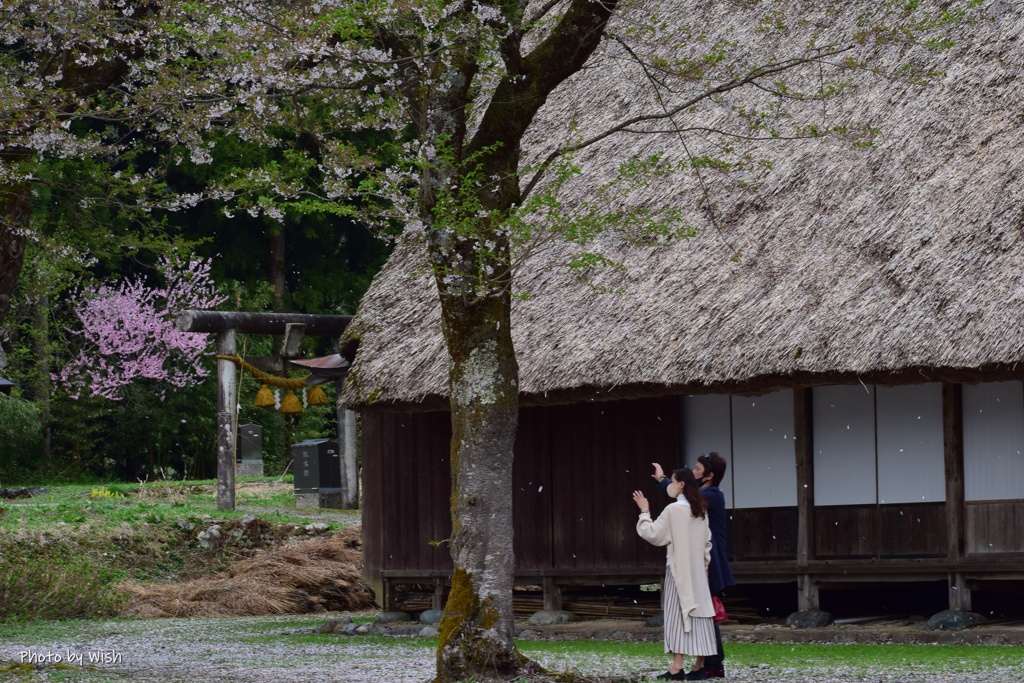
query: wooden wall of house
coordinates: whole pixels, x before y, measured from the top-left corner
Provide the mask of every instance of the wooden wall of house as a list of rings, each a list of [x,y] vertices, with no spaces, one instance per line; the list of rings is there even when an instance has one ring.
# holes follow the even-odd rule
[[[968,555],[980,555],[1007,553],[1018,553],[1022,552],[1022,534],[1024,534],[1024,500],[1009,500],[1007,501],[968,501],[966,505],[965,536],[967,540],[966,551]]]
[[[664,550],[653,548],[636,534],[637,508],[631,497],[633,490],[642,489],[651,500],[652,513],[656,515],[670,501],[651,480],[652,462],[661,462],[667,469],[679,462],[678,401],[672,398],[606,403],[589,403],[550,408],[550,454],[546,459],[551,465],[552,514],[550,518],[552,543],[548,559],[538,562],[554,572],[568,571],[576,574],[647,570],[664,573]],[[534,545],[535,531],[522,534],[525,544]]]
[[[719,450],[731,464],[724,487],[730,509],[729,555],[733,562],[794,559],[799,512],[791,499],[798,485],[814,487],[809,560],[945,558],[949,550],[942,388],[938,383],[888,387],[856,385],[814,387],[811,391],[810,433],[796,435],[791,389],[755,397],[707,395],[681,397],[684,460],[691,460],[704,451]],[[1024,466],[1024,387],[1017,381],[964,386],[963,410],[963,452],[966,490],[965,533],[967,554],[1024,552]],[[797,483],[791,458],[794,437],[811,439],[813,481]]]
[[[1006,553],[1020,553],[1024,548],[1024,385],[1016,380],[965,386],[963,390],[964,476],[966,509],[965,520],[966,554],[980,558]]]
[[[798,520],[794,458],[795,437],[792,390],[785,390],[762,396],[744,397],[716,395],[684,396],[680,400],[683,447],[683,460],[692,465],[701,453],[719,452],[728,462],[726,478],[722,485],[729,511],[728,554],[732,561],[792,561],[796,559]]]
[[[945,503],[916,503],[897,505],[817,506],[814,510],[814,525],[813,554],[816,559],[880,559],[945,557],[947,548]]]
[[[794,560],[796,556],[798,509],[792,506],[763,508],[742,508],[729,510],[728,539],[728,555],[731,562],[777,560]]]
[[[526,575],[595,575],[620,572],[663,572],[664,552],[640,540],[635,531],[637,511],[630,494],[637,488],[647,492],[656,515],[668,500],[651,480],[651,462],[660,461],[668,468],[679,462],[678,399],[656,399],[522,409],[515,451],[514,484],[514,545],[519,573]],[[447,412],[409,413],[369,411],[362,414],[364,568],[370,575],[383,571],[420,570],[426,574],[449,571],[451,566],[448,546],[431,544],[447,538],[450,531],[449,490],[450,417]]]
[[[793,503],[797,486],[813,487],[809,529],[809,561],[907,560],[911,569],[919,559],[1009,562],[1024,551],[1024,384],[1015,381],[963,386],[961,426],[965,508],[953,511],[947,506],[946,440],[950,427],[941,385],[817,387],[807,404],[812,419],[793,417],[800,404],[792,389],[758,397],[690,396],[522,409],[515,451],[515,549],[520,576],[578,577],[661,572],[664,554],[635,536],[636,510],[629,493],[638,487],[648,493],[657,514],[667,501],[650,477],[653,460],[668,469],[693,462],[698,454],[717,449],[731,464],[724,487],[729,511],[729,555],[742,574],[744,562],[760,577],[765,566],[794,567],[798,549],[799,508]],[[449,536],[449,414],[370,411],[363,413],[364,563],[370,575],[385,570],[447,574],[451,565],[447,545],[435,545]],[[794,467],[795,440],[803,438],[813,443],[811,482],[797,482]],[[962,524],[963,543],[951,541]],[[795,424],[807,424],[807,434],[797,434]]]
[[[362,415],[362,510],[364,571],[369,575],[376,575],[382,570],[416,569],[425,573],[450,571],[451,563],[448,546],[433,544],[449,538],[451,526],[449,511],[450,476],[449,457],[451,430],[448,414],[436,412],[406,413],[374,411]]]

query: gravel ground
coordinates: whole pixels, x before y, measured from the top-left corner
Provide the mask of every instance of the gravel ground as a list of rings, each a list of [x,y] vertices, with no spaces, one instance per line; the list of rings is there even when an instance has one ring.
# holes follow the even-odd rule
[[[47,636],[6,636],[0,639],[0,662],[20,662],[51,655],[51,663],[24,675],[0,672],[0,681],[80,681],[84,683],[166,682],[255,683],[421,683],[430,679],[434,670],[434,654],[430,640],[379,636],[309,635],[329,617],[319,615],[307,617],[133,620],[61,623],[47,627]],[[975,683],[1018,683],[1024,680],[1024,649],[1011,647],[1016,663],[969,670],[951,663],[945,670],[876,670],[869,661],[856,668],[830,666],[826,660],[799,670],[768,666],[730,666],[727,680],[741,682],[945,683],[961,681]],[[549,668],[607,677],[654,676],[664,670],[667,659],[618,655],[567,655],[531,651],[527,643],[523,651]],[[603,635],[615,640],[651,640],[649,632],[640,638],[635,626],[625,628],[619,623],[617,630],[606,632],[595,626],[579,627],[567,633],[527,631],[523,636],[556,639]],[[83,670],[52,667],[56,654],[68,665],[68,653],[83,656]],[[767,636],[756,640],[778,642],[788,629],[760,629]],[[752,640],[753,629],[733,629],[736,640]],[[87,667],[90,654],[110,660]]]

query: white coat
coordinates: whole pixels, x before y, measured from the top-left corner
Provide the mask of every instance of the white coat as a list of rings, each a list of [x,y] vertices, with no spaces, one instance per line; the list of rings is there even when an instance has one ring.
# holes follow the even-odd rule
[[[690,632],[690,617],[714,617],[714,610],[707,577],[707,568],[710,562],[712,543],[712,537],[707,517],[699,518],[692,515],[689,503],[682,496],[666,507],[656,520],[652,520],[649,512],[641,512],[636,528],[639,536],[656,546],[667,546],[667,558],[676,586],[683,614],[684,631]]]

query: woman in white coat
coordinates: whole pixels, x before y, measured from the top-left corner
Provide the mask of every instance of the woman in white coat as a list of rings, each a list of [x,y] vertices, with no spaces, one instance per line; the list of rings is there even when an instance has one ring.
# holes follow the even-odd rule
[[[707,506],[692,472],[688,469],[674,470],[667,494],[676,500],[667,506],[655,521],[651,519],[649,502],[640,491],[634,491],[633,498],[640,510],[637,533],[653,545],[667,547],[667,563],[662,592],[665,652],[674,654],[670,670],[657,678],[677,680],[699,680],[707,677],[701,667],[687,674],[684,669],[683,654],[701,657],[716,654],[716,645],[713,622],[714,612],[707,576],[712,544],[707,514]]]

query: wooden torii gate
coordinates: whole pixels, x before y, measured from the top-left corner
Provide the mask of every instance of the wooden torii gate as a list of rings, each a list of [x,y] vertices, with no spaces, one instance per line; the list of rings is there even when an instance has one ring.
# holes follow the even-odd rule
[[[237,333],[277,335],[284,339],[279,357],[295,357],[304,335],[340,337],[353,316],[282,313],[229,312],[201,310],[187,310],[180,313],[175,321],[177,329],[184,332],[216,334],[217,355],[237,356]],[[217,509],[230,510],[235,509],[235,463],[238,369],[233,361],[218,359],[217,364],[218,389],[217,394]],[[347,444],[346,433],[353,431],[345,426],[352,418],[339,408],[338,414],[339,449],[343,462],[355,456],[353,444]],[[355,489],[354,482],[346,482],[348,468],[343,468],[342,490]],[[268,371],[284,369],[263,367]]]

